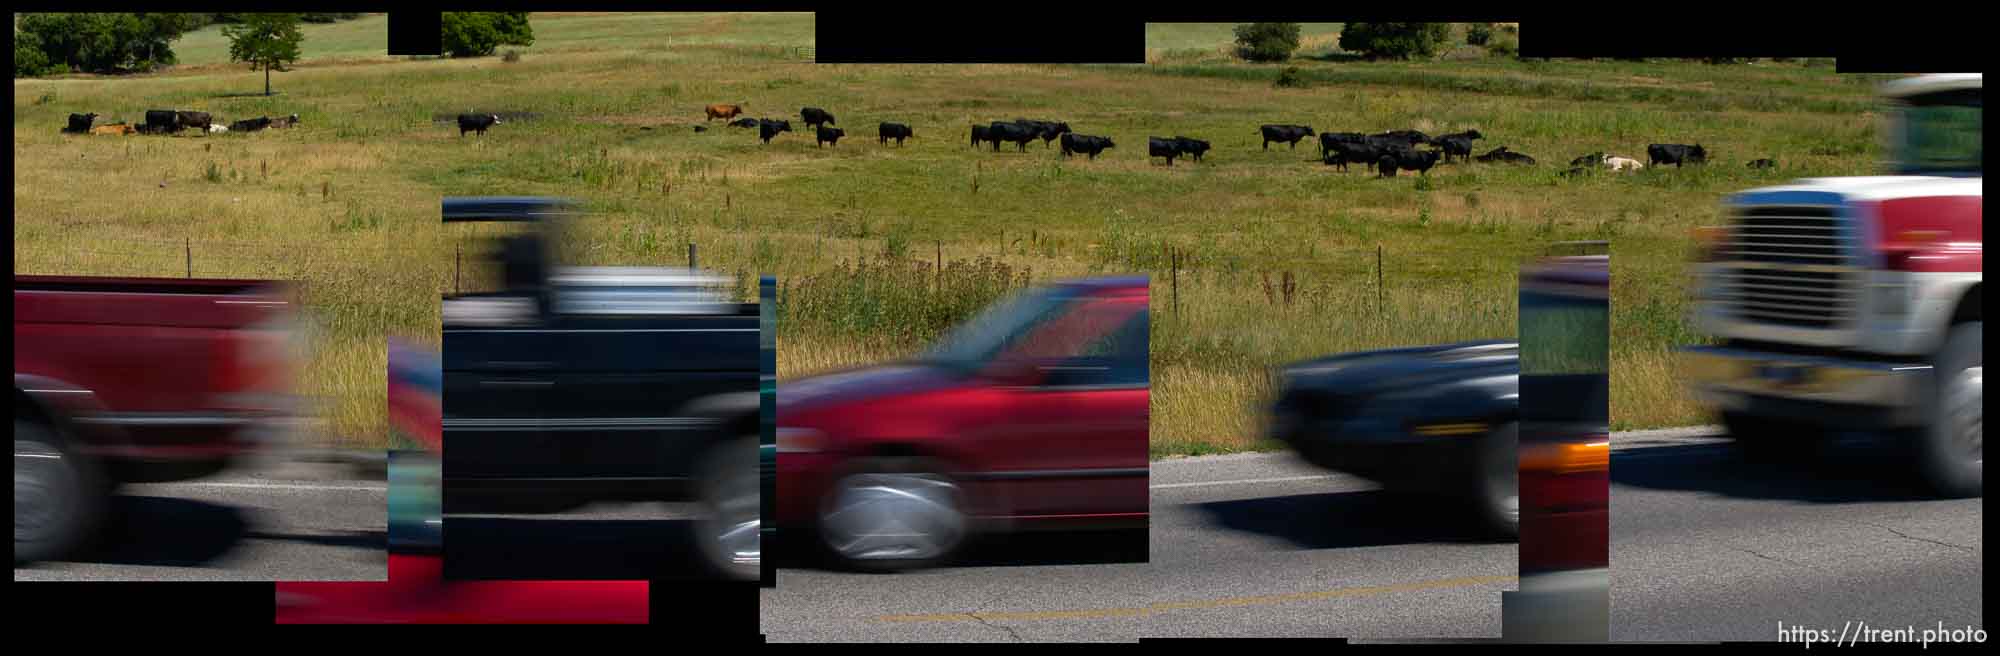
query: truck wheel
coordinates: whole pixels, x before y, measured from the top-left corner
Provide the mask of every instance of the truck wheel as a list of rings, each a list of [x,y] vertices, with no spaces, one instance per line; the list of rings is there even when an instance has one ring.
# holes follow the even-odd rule
[[[758,447],[756,437],[742,437],[720,444],[703,457],[698,474],[699,500],[703,510],[695,522],[696,538],[709,565],[732,580],[755,580],[761,575],[760,522],[761,518],[760,487],[757,465]]]
[[[944,473],[941,463],[924,458],[880,458],[863,460],[836,481],[822,503],[817,523],[820,543],[835,562],[848,569],[872,572],[902,571],[930,566],[948,558],[959,548],[968,532],[968,522],[963,511],[963,493],[958,483]]]
[[[1981,321],[1959,323],[1952,328],[1935,362],[1937,388],[1934,414],[1927,426],[1912,431],[1918,467],[1926,482],[1940,495],[1957,498],[1983,496],[1982,378],[1983,370]]]
[[[15,564],[54,559],[82,548],[93,535],[104,514],[109,490],[96,466],[65,448],[50,425],[17,419],[15,423],[14,490]]]
[[[1734,412],[1723,412],[1721,419],[1729,436],[1739,453],[1746,459],[1754,462],[1767,463],[1798,459],[1808,455],[1822,442],[1825,432],[1823,428],[1803,423],[1752,416]]]
[[[1518,538],[1520,498],[1519,494],[1518,423],[1510,422],[1495,429],[1481,438],[1476,461],[1475,482],[1471,497],[1473,514],[1485,530],[1499,537],[1511,539]]]

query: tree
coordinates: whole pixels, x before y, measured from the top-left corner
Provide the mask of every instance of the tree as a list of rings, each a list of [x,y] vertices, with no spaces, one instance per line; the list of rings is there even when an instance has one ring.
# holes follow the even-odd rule
[[[445,12],[442,17],[442,44],[445,51],[456,57],[491,56],[499,45],[532,45],[533,35],[527,12]]]
[[[1435,57],[1450,40],[1450,25],[1445,23],[1347,23],[1340,36],[1339,45],[1342,49],[1359,53],[1371,59],[1381,58],[1412,59]]]
[[[17,53],[22,52],[20,41],[28,41],[40,51],[42,59],[54,70],[106,73],[151,69],[176,62],[170,42],[200,25],[200,15],[172,13],[26,13],[17,18]]]
[[[299,15],[292,13],[258,13],[247,15],[241,23],[225,26],[222,31],[229,40],[231,62],[248,62],[254,70],[261,67],[265,73],[265,96],[271,95],[270,76],[272,69],[285,70],[286,65],[297,61],[303,36],[299,28]]]
[[[1250,61],[1265,62],[1287,61],[1300,45],[1300,23],[1251,23],[1239,25],[1234,30],[1237,56]]]
[[[1466,30],[1466,44],[1476,46],[1484,46],[1493,38],[1494,29],[1490,23],[1471,23]]]
[[[15,78],[30,77],[51,73],[51,65],[42,48],[39,37],[33,33],[25,33],[16,34],[14,49]]]

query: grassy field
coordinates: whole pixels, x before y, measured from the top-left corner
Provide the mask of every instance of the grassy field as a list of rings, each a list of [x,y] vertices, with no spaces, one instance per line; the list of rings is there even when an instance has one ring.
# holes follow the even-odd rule
[[[1715,221],[1722,193],[1802,176],[1866,173],[1876,160],[1871,80],[1836,75],[1824,67],[1603,62],[1299,63],[1306,88],[1273,89],[1277,69],[1210,58],[1131,66],[816,65],[794,58],[812,37],[812,17],[536,17],[538,44],[518,63],[492,58],[309,66],[277,76],[278,98],[231,96],[261,86],[259,73],[218,66],[136,78],[15,82],[15,263],[17,272],[183,275],[184,240],[193,240],[195,274],[303,278],[329,330],[309,387],[332,400],[338,433],[362,444],[380,440],[384,333],[436,343],[437,294],[452,290],[454,248],[473,244],[472,231],[436,224],[439,195],[548,194],[583,198],[594,211],[580,251],[589,263],[681,264],[692,241],[705,269],[781,276],[781,378],[908,354],[989,301],[1026,282],[1105,273],[1149,273],[1153,279],[1153,450],[1156,455],[1254,449],[1271,366],[1334,352],[1516,335],[1515,278],[1519,263],[1555,240],[1613,241],[1613,419],[1618,429],[1703,422],[1676,384],[1667,349],[1696,339],[1684,325],[1684,261],[1690,228]],[[1540,167],[1453,165],[1387,180],[1319,165],[1312,144],[1260,151],[1256,125],[1277,121],[1345,131],[1480,129],[1480,150],[1505,145],[1543,160]],[[301,128],[247,135],[123,138],[58,136],[64,114],[87,111],[135,121],[146,108],[174,106],[236,117],[300,113]],[[1096,161],[1064,160],[1037,142],[1025,152],[968,148],[968,124],[1017,117],[1058,119],[1118,143]],[[747,101],[752,116],[793,117],[803,104],[830,109],[851,134],[836,147],[816,148],[808,134],[784,134],[768,146],[717,121],[701,133],[702,105]],[[1554,176],[1571,157],[1598,150],[1642,158],[1647,142],[1703,143],[1713,165],[1567,180]],[[1145,158],[1145,137],[1176,133],[1214,142],[1206,163],[1165,164]],[[434,118],[471,109],[518,116],[478,139]],[[868,142],[879,120],[912,124],[918,138],[901,149]],[[618,34],[565,50],[554,37],[588,20]],[[655,41],[626,23],[655,21],[671,35]],[[1781,162],[1778,171],[1748,171],[1743,163],[1767,156]]]

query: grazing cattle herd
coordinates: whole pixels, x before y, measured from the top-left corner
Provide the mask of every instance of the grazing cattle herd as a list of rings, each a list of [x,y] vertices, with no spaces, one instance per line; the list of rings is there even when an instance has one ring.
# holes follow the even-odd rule
[[[1268,151],[1271,143],[1283,143],[1293,150],[1301,139],[1317,136],[1320,148],[1319,161],[1344,172],[1357,163],[1383,177],[1395,177],[1401,170],[1425,174],[1440,163],[1475,163],[1537,166],[1536,158],[1501,145],[1475,157],[1474,142],[1486,138],[1477,128],[1432,137],[1418,130],[1395,130],[1372,134],[1356,132],[1318,132],[1310,125],[1268,124],[1258,126],[1262,149]],[[104,135],[169,134],[192,128],[204,134],[243,133],[296,126],[300,116],[260,117],[220,124],[208,112],[185,110],[146,110],[143,123],[94,125],[97,113],[70,113],[62,133]],[[1040,138],[1045,148],[1058,141],[1063,159],[1079,153],[1092,160],[1115,145],[1111,137],[1079,134],[1063,121],[1018,118],[970,126],[970,145],[988,144],[997,153],[1003,142],[1015,144],[1018,152],[1026,152],[1028,143]],[[1598,170],[1625,172],[1664,165],[1707,164],[1709,154],[1702,144],[1648,144],[1646,162],[1601,151],[1577,157],[1557,176],[1572,177]],[[706,120],[729,119],[728,127],[757,130],[759,140],[767,145],[781,133],[794,132],[788,120],[744,117],[744,103],[705,105]],[[1209,141],[1178,135],[1171,137],[1148,136],[1147,158],[1161,158],[1169,168],[1180,158],[1201,162],[1212,146]],[[830,111],[811,106],[799,110],[818,147],[835,146],[845,134]],[[460,137],[472,133],[483,136],[487,130],[504,122],[498,114],[457,114]],[[878,126],[878,143],[886,147],[892,139],[898,148],[915,135],[909,124],[884,121]],[[1776,159],[1762,158],[1747,162],[1750,169],[1775,169]]]
[[[95,113],[70,114],[63,133],[120,136],[143,134],[172,134],[190,128],[201,134],[212,134],[255,131],[270,127],[284,128],[296,125],[299,119],[297,114],[277,118],[263,117],[239,121],[226,125],[214,122],[214,117],[208,112],[180,110],[146,110],[144,123],[136,125],[118,121],[99,126],[93,124],[99,115]]]

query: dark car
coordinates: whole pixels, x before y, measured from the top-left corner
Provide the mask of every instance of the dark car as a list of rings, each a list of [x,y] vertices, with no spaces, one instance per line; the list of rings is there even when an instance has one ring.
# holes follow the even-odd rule
[[[1441,494],[1469,502],[1469,508],[1484,526],[1499,535],[1514,536],[1519,527],[1516,463],[1519,358],[1515,342],[1493,340],[1349,353],[1284,366],[1271,420],[1271,434],[1313,464],[1373,480],[1391,489]]]
[[[839,565],[873,572],[906,569],[944,561],[975,533],[1038,529],[1079,530],[1144,528],[1148,515],[1148,281],[1142,276],[1061,282],[1022,292],[965,323],[925,354],[904,361],[790,381],[780,391],[777,413],[778,523],[788,534],[796,529],[815,536],[821,549]]]
[[[596,501],[697,501],[704,510],[694,524],[697,542],[713,565],[734,578],[753,579],[760,570],[758,488],[754,462],[759,424],[757,306],[729,302],[715,289],[727,280],[690,271],[632,267],[551,267],[562,221],[578,220],[568,207],[543,198],[446,199],[446,221],[529,221],[535,230],[503,240],[503,290],[446,297],[443,332],[443,433],[453,445],[442,456],[447,512],[483,507],[498,511],[558,512]]]
[[[760,432],[759,470],[760,496],[759,510],[761,542],[768,547],[774,537],[776,492],[777,449],[775,440],[776,414],[776,376],[775,321],[776,309],[775,278],[767,276],[760,279],[760,382],[759,386]],[[766,586],[774,586],[775,580],[768,561],[764,561],[759,582]]]

